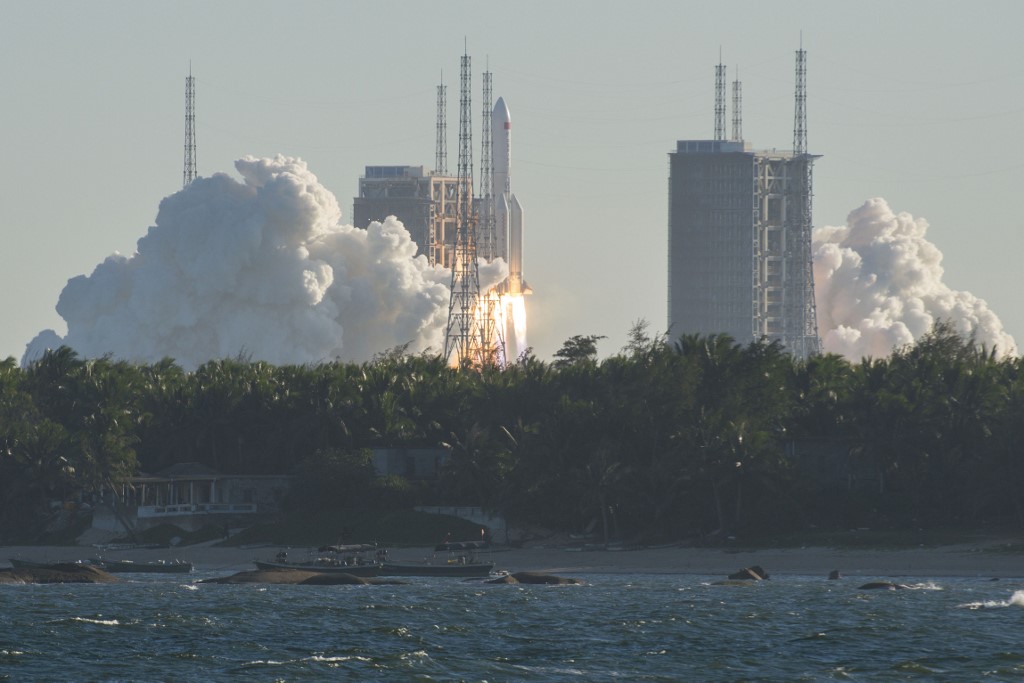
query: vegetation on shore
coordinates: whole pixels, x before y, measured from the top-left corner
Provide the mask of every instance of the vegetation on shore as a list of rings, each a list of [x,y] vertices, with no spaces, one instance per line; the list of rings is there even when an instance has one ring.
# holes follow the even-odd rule
[[[1024,367],[1019,357],[1000,358],[945,325],[889,357],[852,363],[834,354],[794,361],[777,343],[738,344],[726,336],[685,336],[671,343],[637,323],[623,351],[599,362],[595,335],[570,338],[549,364],[528,353],[507,368],[455,369],[435,355],[406,355],[399,349],[363,364],[333,362],[312,366],[278,366],[242,359],[212,361],[189,373],[169,359],[150,365],[78,357],[70,348],[57,349],[23,370],[11,359],[0,363],[0,526],[28,528],[51,512],[49,504],[112,488],[139,471],[156,472],[174,463],[201,462],[223,473],[296,475],[289,509],[296,520],[363,510],[377,516],[417,504],[479,505],[519,524],[651,543],[688,538],[700,543],[811,533],[816,529],[977,527],[1024,520],[1024,464],[1018,446],[1024,418]],[[367,448],[374,447],[444,447],[450,456],[435,481],[375,476]]]

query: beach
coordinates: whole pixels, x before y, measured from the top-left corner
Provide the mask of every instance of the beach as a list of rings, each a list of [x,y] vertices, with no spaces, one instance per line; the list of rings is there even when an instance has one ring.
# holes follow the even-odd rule
[[[953,577],[1024,578],[1024,553],[1010,549],[1008,540],[1001,543],[989,542],[909,549],[839,549],[820,547],[765,549],[670,547],[629,550],[582,549],[564,546],[497,547],[481,553],[480,557],[495,562],[495,569],[507,571],[541,571],[567,576],[591,574],[666,574],[727,575],[745,567],[759,565],[771,575],[827,576],[834,569],[849,577]],[[298,561],[315,552],[315,548],[273,545],[234,547],[206,543],[181,547],[112,549],[99,545],[57,546],[0,546],[0,567],[7,566],[10,558],[50,562],[82,560],[97,556],[138,561],[182,559],[192,562],[198,571],[227,573],[254,569],[253,561],[273,558],[278,552],[286,552],[291,560]],[[415,561],[434,556],[433,547],[389,548],[389,559],[400,562]]]

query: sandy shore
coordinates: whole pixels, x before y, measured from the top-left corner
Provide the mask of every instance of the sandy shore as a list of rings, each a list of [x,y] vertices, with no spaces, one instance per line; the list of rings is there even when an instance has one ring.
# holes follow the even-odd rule
[[[723,576],[748,566],[759,565],[773,575],[826,575],[835,568],[849,577],[883,578],[888,577],[941,577],[1024,578],[1024,553],[1000,552],[991,545],[959,545],[909,550],[840,550],[816,547],[754,551],[682,547],[620,551],[582,551],[556,547],[498,548],[485,554],[501,571],[545,571],[567,576],[598,573],[619,574],[648,573]],[[7,566],[9,558],[52,562],[78,560],[100,555],[113,559],[129,559],[137,561],[179,559],[191,561],[199,571],[234,572],[254,569],[253,560],[273,558],[279,551],[286,551],[293,560],[304,559],[311,550],[305,547],[266,546],[262,547],[219,547],[210,543],[179,548],[118,550],[102,552],[93,546],[0,546],[0,567]],[[397,548],[390,551],[389,558],[396,561],[418,560],[433,555],[432,548]]]

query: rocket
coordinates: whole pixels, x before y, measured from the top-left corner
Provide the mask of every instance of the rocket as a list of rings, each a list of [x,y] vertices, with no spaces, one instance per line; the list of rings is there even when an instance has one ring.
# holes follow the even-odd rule
[[[531,293],[523,278],[522,260],[523,252],[523,209],[518,199],[511,191],[511,116],[503,98],[499,97],[493,108],[491,117],[492,157],[493,162],[492,185],[492,194],[495,204],[495,219],[497,236],[496,253],[508,263],[509,273],[507,292],[512,295]]]

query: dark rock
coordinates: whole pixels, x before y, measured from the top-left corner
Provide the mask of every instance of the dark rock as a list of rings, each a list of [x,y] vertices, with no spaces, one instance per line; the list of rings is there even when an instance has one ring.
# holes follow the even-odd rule
[[[830,580],[837,580],[843,577],[838,569],[834,569],[829,573],[828,578]]]
[[[56,563],[45,567],[33,568],[5,569],[0,571],[0,583],[9,584],[43,584],[66,583],[86,583],[90,584],[107,583],[118,583],[120,579],[101,569],[92,565],[75,563]]]
[[[770,578],[769,574],[764,569],[758,565],[755,565],[750,567],[744,568],[735,573],[728,575],[728,579],[733,580],[750,580],[757,581],[766,580]]]
[[[578,585],[582,583],[579,579],[562,577],[555,575],[538,572],[517,572],[510,575],[518,582],[522,584],[551,585]]]
[[[369,578],[357,577],[349,574],[341,573],[319,573],[300,582],[301,585],[408,585],[409,582],[395,579]]]
[[[492,584],[518,584],[519,581],[509,574],[485,581],[485,583]]]
[[[888,590],[894,590],[905,589],[907,586],[890,582],[882,581],[875,582],[870,582],[860,586],[859,590],[871,590],[875,589]]]
[[[197,583],[228,584],[245,584],[250,583],[295,585],[319,574],[315,572],[300,570],[253,570],[240,572],[232,575],[201,580]]]
[[[230,576],[207,579],[199,581],[199,583],[230,584],[265,584],[300,585],[402,585],[407,582],[394,580],[358,577],[347,573],[322,573],[304,570],[284,569],[286,570],[257,570],[240,572]]]

